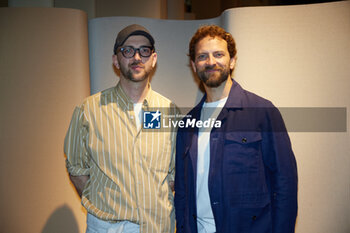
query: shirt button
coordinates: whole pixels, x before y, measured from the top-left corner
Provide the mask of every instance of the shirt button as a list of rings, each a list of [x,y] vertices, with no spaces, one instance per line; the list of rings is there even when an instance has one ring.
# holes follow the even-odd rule
[[[242,138],[242,143],[246,143],[247,142],[247,138]]]
[[[258,218],[255,216],[253,216],[252,219],[254,221]]]

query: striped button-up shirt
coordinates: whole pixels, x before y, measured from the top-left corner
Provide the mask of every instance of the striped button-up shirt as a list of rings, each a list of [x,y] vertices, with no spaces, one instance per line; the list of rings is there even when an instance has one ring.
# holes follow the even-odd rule
[[[89,175],[90,177],[82,193],[82,203],[88,212],[103,220],[110,221],[119,221],[128,220],[140,225],[140,232],[174,232],[174,220],[173,195],[169,184],[174,178],[175,129],[166,128],[148,130],[142,128],[138,130],[135,121],[134,104],[124,91],[119,83],[117,86],[88,97],[81,105],[75,109],[65,140],[64,150],[67,157],[66,164],[69,173],[73,176]],[[142,105],[143,111],[159,109],[161,114],[170,116],[179,113],[176,107],[171,101],[150,89]]]

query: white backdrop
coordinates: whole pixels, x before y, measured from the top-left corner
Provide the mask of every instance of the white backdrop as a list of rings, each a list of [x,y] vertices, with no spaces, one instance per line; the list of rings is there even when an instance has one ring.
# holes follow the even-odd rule
[[[180,107],[192,107],[202,95],[198,88],[190,68],[187,55],[189,39],[201,24],[217,24],[231,32],[236,40],[238,51],[238,59],[234,77],[245,88],[272,101],[277,107],[341,107],[350,108],[350,96],[348,92],[350,88],[350,1],[308,5],[240,8],[225,11],[220,17],[206,20],[192,21],[159,20],[146,18],[120,17],[97,18],[89,21],[90,72],[91,76],[91,92],[94,93],[116,84],[118,79],[112,68],[112,52],[116,34],[125,26],[134,22],[147,27],[155,38],[158,55],[158,63],[156,72],[152,80],[152,88],[173,100]],[[299,177],[299,211],[296,233],[350,233],[350,160],[349,131],[343,132],[291,132],[290,134],[298,165]]]

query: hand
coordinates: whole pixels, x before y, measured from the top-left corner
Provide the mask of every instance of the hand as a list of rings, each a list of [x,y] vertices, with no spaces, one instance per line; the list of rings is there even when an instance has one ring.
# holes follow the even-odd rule
[[[169,181],[169,185],[172,191],[173,193],[174,191],[174,181]]]
[[[70,177],[70,179],[74,185],[79,196],[82,197],[82,193],[86,184],[89,179],[89,176],[85,175],[81,176],[75,176],[69,175]]]

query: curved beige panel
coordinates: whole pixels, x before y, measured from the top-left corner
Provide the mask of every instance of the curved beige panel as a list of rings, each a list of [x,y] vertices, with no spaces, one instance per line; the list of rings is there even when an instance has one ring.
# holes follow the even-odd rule
[[[89,82],[87,21],[85,13],[76,10],[45,8],[0,8],[0,136],[1,155],[0,160],[0,220],[1,232],[20,232],[25,233],[44,232],[59,232],[53,229],[59,227],[61,232],[78,232],[78,225],[83,226],[83,216],[79,202],[73,188],[69,184],[69,180],[65,167],[65,158],[63,152],[63,140],[75,105],[79,104],[85,96],[89,95]]]

